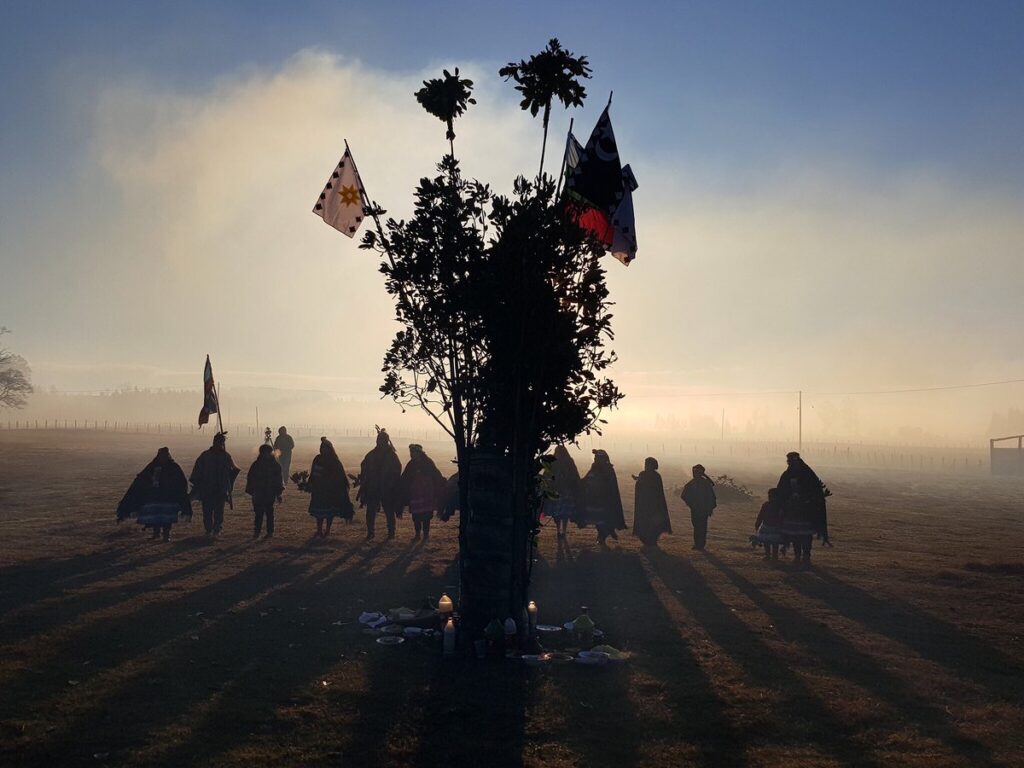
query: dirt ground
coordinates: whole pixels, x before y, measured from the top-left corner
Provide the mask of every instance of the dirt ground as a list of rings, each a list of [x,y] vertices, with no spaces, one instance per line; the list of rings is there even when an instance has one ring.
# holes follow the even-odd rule
[[[974,477],[892,476],[815,466],[835,493],[829,509],[835,549],[818,551],[809,573],[762,561],[747,543],[758,503],[724,504],[714,513],[707,553],[692,552],[688,516],[674,494],[669,501],[675,533],[649,552],[628,533],[602,553],[591,530],[571,530],[568,546],[558,547],[552,527],[543,530],[533,585],[542,623],[562,623],[586,604],[610,643],[634,655],[618,666],[525,668],[519,662],[442,661],[438,644],[412,640],[396,647],[377,646],[355,621],[361,610],[418,605],[455,583],[456,524],[438,524],[428,545],[413,544],[409,518],[400,521],[397,541],[365,542],[362,514],[326,541],[313,540],[304,494],[288,491],[273,541],[252,541],[250,502],[240,498],[215,542],[203,537],[200,517],[176,527],[171,542],[150,541],[135,523],[114,524],[114,508],[131,479],[164,443],[188,472],[206,438],[49,432],[0,432],[0,764],[7,766],[604,766],[1024,766],[1024,484]],[[783,468],[736,464],[719,468],[762,494]],[[632,515],[632,480],[640,464],[615,456],[629,522]],[[351,472],[369,444],[339,441],[339,453]],[[662,463],[667,489],[682,484],[684,461]],[[292,469],[307,467],[316,443],[302,440]],[[229,444],[238,464],[247,468],[255,447]],[[439,446],[435,458],[442,467],[449,457]]]

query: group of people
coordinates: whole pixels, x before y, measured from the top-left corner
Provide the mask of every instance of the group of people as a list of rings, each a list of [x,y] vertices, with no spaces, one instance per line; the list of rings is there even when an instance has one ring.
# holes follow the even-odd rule
[[[604,450],[593,449],[593,464],[582,479],[572,458],[564,446],[558,446],[545,463],[542,513],[555,522],[557,538],[566,538],[569,523],[574,522],[580,527],[595,526],[599,545],[606,546],[608,536],[617,539],[616,531],[627,529],[616,476],[608,455]],[[757,516],[752,542],[765,548],[765,558],[777,560],[780,547],[793,546],[795,560],[805,565],[810,563],[811,543],[816,535],[828,544],[827,518],[825,500],[830,492],[797,452],[787,453],[787,467]],[[635,477],[633,533],[646,546],[655,546],[662,535],[672,533],[666,497],[657,459],[648,456],[643,470]],[[715,484],[701,464],[692,466],[692,478],[683,487],[680,497],[689,509],[693,533],[693,550],[704,550],[707,542],[708,522],[717,506]]]
[[[116,509],[118,522],[132,517],[145,528],[152,529],[152,538],[169,539],[173,524],[192,517],[192,500],[200,502],[206,535],[217,535],[222,531],[225,505],[233,508],[233,488],[240,470],[226,449],[226,433],[217,432],[210,448],[199,455],[188,479],[166,446],[159,449],[155,458],[137,475]],[[396,538],[396,521],[408,508],[415,530],[414,540],[429,540],[431,519],[438,513],[445,520],[454,511],[451,499],[452,480],[444,477],[420,444],[409,445],[410,457],[405,469],[385,429],[378,431],[375,447],[364,457],[355,481],[358,503],[366,508],[367,540],[375,538],[376,518],[382,511],[386,521],[388,539]],[[308,513],[316,521],[315,537],[328,537],[336,517],[351,521],[355,513],[350,494],[352,483],[331,441],[323,436],[308,473],[298,473],[292,478],[300,490],[310,493]],[[246,477],[245,491],[252,499],[254,539],[260,537],[265,523],[265,539],[274,536],[276,504],[282,503],[295,442],[283,426],[274,442],[261,445]]]

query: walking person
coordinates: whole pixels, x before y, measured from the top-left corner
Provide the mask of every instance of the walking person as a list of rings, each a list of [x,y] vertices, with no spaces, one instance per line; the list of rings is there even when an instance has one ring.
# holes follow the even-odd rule
[[[607,538],[618,539],[617,530],[626,530],[620,494],[614,468],[606,451],[594,448],[592,466],[582,481],[585,510],[583,518],[579,525],[594,524],[597,531],[597,540],[600,547],[605,547]]]
[[[400,487],[402,472],[402,463],[385,429],[378,429],[375,447],[366,454],[360,466],[360,470],[357,499],[366,509],[366,540],[372,540],[375,536],[375,523],[378,512],[383,511],[387,527],[387,539],[394,539],[396,531],[396,515],[400,509]]]
[[[200,454],[195,463],[189,479],[192,485],[191,497],[199,500],[202,504],[205,532],[209,535],[215,535],[220,533],[222,529],[225,503],[232,507],[232,490],[240,469],[234,465],[231,455],[226,451],[226,433],[218,432],[214,436],[211,448]]]
[[[117,507],[117,522],[134,516],[139,524],[152,530],[152,539],[162,536],[164,540],[169,540],[171,528],[181,517],[191,519],[192,513],[191,503],[188,497],[188,482],[181,468],[173,459],[167,447],[161,447],[155,457],[135,478]]]
[[[645,461],[645,468],[635,479],[633,534],[647,547],[655,547],[661,534],[672,533],[662,479],[658,471],[658,460],[649,456]]]
[[[274,450],[270,444],[266,443],[260,446],[257,459],[251,464],[247,475],[245,492],[251,496],[254,514],[254,539],[259,538],[265,518],[266,520],[266,531],[265,538],[271,538],[274,533],[274,503],[280,502],[284,487],[280,465],[274,456]]]
[[[545,473],[550,489],[555,493],[555,498],[545,498],[542,507],[543,514],[555,520],[557,539],[566,539],[569,522],[576,520],[583,510],[583,486],[576,464],[563,444],[555,448],[552,461],[548,464]]]
[[[755,535],[753,541],[764,546],[764,559],[777,561],[780,545],[784,545],[785,539],[783,532],[784,518],[784,510],[780,495],[777,488],[769,488],[767,501],[762,505],[754,523]]]
[[[414,523],[414,542],[422,539],[425,544],[429,540],[430,524],[436,510],[443,508],[445,501],[445,493],[447,482],[430,457],[426,454],[421,445],[411,443],[409,447],[410,459],[401,476],[400,487],[400,508],[408,507]]]
[[[325,437],[321,437],[320,452],[313,460],[310,471],[308,483],[311,496],[308,513],[318,522],[315,537],[326,538],[329,534],[335,517],[341,517],[350,521],[355,513],[349,495],[349,482],[342,464],[332,443]]]
[[[681,498],[690,510],[694,541],[693,549],[703,551],[706,545],[708,524],[708,520],[717,504],[713,481],[707,476],[705,468],[701,464],[697,464],[692,467],[692,479],[685,484],[681,494]]]
[[[821,536],[823,543],[828,543],[826,498],[830,493],[816,474],[796,452],[791,452],[786,455],[787,468],[780,477],[777,487],[777,492],[783,501],[784,510],[783,531],[785,538],[793,544],[795,562],[804,567],[810,567],[812,542],[815,535]]]
[[[286,487],[289,478],[290,466],[295,443],[293,438],[288,434],[285,426],[280,426],[278,432],[278,436],[274,439],[273,448],[277,455],[278,462],[281,468],[282,480]]]

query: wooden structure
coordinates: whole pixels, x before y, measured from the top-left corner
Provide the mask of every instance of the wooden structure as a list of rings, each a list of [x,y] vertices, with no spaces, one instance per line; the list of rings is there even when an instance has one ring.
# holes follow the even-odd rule
[[[996,475],[1024,476],[1024,434],[990,439],[990,460],[991,474]],[[998,446],[995,444],[1016,440],[1016,446]]]

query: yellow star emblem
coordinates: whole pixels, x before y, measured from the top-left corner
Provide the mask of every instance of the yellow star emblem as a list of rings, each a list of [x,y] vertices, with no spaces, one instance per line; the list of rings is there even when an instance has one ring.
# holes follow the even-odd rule
[[[342,203],[346,205],[358,205],[360,201],[358,190],[353,186],[342,186],[338,191],[338,193],[341,198]]]

